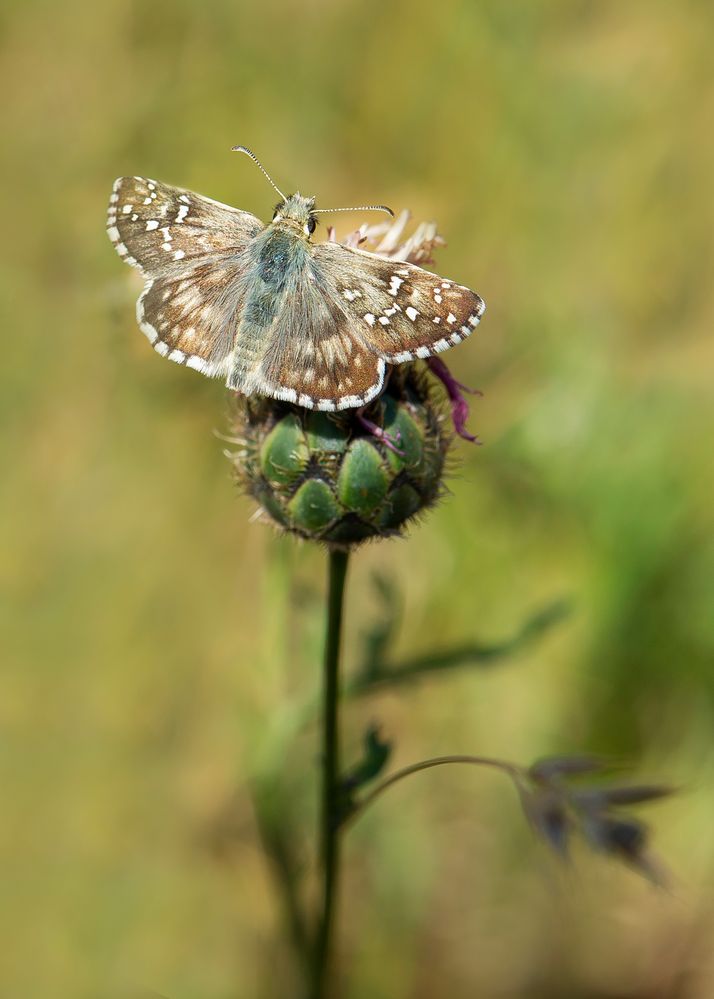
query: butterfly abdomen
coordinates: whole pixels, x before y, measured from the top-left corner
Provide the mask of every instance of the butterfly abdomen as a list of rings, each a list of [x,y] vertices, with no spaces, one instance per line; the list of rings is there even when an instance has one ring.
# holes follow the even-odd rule
[[[284,227],[269,227],[256,243],[253,255],[255,277],[248,287],[243,317],[239,329],[228,383],[232,388],[245,389],[259,369],[270,340],[276,333],[274,326],[287,290],[294,285],[295,275],[302,270],[307,261],[307,254],[302,240]]]

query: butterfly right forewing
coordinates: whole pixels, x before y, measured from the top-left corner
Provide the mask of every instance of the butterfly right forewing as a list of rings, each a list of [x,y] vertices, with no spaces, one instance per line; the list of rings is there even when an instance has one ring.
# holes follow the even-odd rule
[[[325,243],[315,247],[315,265],[328,276],[341,299],[344,311],[350,318],[355,334],[387,362],[396,364],[442,352],[459,343],[473,332],[485,310],[485,303],[475,292],[450,280],[441,277],[413,264],[391,259],[335,243]]]

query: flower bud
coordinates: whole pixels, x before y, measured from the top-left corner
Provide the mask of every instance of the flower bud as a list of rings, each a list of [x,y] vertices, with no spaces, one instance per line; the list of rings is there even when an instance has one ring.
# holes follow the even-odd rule
[[[445,456],[450,440],[439,405],[435,402],[426,377],[416,363],[393,368],[385,391],[361,415],[356,409],[333,413],[317,412],[277,400],[259,397],[238,398],[232,435],[243,447],[230,455],[239,484],[257,502],[264,515],[281,529],[308,539],[342,547],[354,546],[366,540],[400,535],[414,517],[434,504],[441,494]]]

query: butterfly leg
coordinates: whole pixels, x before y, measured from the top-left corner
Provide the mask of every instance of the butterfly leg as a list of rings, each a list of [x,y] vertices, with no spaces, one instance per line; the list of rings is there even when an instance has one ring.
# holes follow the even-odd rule
[[[389,434],[382,428],[365,416],[365,406],[356,410],[356,418],[363,428],[374,437],[383,442],[388,449],[401,456],[404,454],[396,446],[400,441],[400,436],[398,431],[396,435]]]
[[[436,356],[428,357],[426,362],[432,372],[442,383],[447,393],[451,406],[452,419],[456,433],[463,438],[473,443],[480,444],[477,437],[469,433],[465,426],[469,415],[469,404],[464,396],[464,392],[480,396],[482,393],[478,390],[471,389],[456,380],[444,362]]]

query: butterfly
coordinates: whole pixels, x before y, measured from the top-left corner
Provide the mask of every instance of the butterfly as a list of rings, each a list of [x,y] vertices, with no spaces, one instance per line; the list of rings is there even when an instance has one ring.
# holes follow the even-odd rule
[[[362,407],[381,393],[389,366],[425,358],[458,344],[476,328],[486,306],[475,292],[415,265],[330,241],[316,244],[311,241],[319,212],[312,197],[282,194],[252,152],[243,146],[234,148],[252,158],[282,198],[267,226],[253,215],[186,190],[141,177],[121,177],[114,184],[107,215],[107,232],[120,258],[142,272],[146,284],[137,304],[137,322],[159,354],[209,376],[224,378],[228,387],[246,395],[273,397],[311,409],[330,411]],[[385,206],[363,206],[390,212]]]

